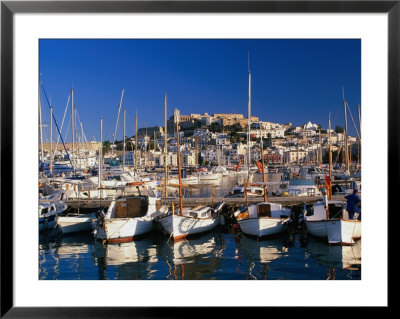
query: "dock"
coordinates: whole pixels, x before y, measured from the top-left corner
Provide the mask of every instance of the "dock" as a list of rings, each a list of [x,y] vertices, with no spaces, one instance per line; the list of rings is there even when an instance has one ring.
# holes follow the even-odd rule
[[[246,205],[246,199],[243,197],[215,197],[213,198],[210,197],[206,198],[183,198],[183,206],[194,205],[203,205],[208,206],[222,202],[224,202],[228,205],[236,207]],[[322,196],[292,196],[280,197],[274,196],[276,197],[268,197],[266,201],[273,203],[278,203],[284,206],[292,206],[302,204],[304,203],[309,204],[317,202],[322,200]],[[253,197],[248,197],[247,202],[249,204],[253,204],[265,201],[263,196],[251,196]],[[179,197],[172,197],[170,198],[164,198],[160,201],[165,205],[168,205],[174,202],[174,204],[179,204]],[[345,201],[344,195],[335,195],[337,196],[332,196],[332,200],[341,200]]]
[[[246,205],[246,201],[244,197],[218,197],[196,198],[183,198],[182,202],[184,206],[197,205],[202,205],[207,206],[214,205],[221,202],[225,202],[226,204],[234,207]],[[268,197],[266,201],[273,203],[278,203],[284,206],[293,206],[305,203],[308,204],[314,203],[322,200],[322,196],[293,196],[279,197]],[[69,199],[64,202],[70,207],[76,209],[94,209],[110,205],[111,199]],[[171,205],[169,204],[179,205],[179,197],[170,197],[166,198],[161,198],[161,205]],[[252,196],[247,199],[247,204],[255,204],[263,201],[263,196]],[[345,201],[344,195],[333,195],[331,200]]]

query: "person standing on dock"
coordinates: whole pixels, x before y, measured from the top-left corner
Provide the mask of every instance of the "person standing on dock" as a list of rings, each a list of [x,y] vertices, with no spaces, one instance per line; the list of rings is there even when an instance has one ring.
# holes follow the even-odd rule
[[[359,190],[355,189],[353,190],[353,194],[345,196],[345,197],[347,201],[346,211],[347,210],[349,215],[349,219],[353,219],[354,218],[354,214],[356,213],[358,214],[358,218],[357,219],[361,220],[361,210],[359,206],[361,202],[361,200],[359,196],[358,195],[358,191]]]

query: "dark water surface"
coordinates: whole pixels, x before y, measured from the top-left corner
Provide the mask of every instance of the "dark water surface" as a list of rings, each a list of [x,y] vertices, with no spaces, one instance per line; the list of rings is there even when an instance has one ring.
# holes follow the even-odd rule
[[[221,228],[201,236],[175,243],[163,234],[155,232],[140,240],[128,243],[103,245],[99,242],[94,240],[92,234],[78,234],[55,239],[41,233],[39,251],[39,279],[58,280],[80,279],[87,280],[118,279],[177,279],[204,280],[211,279],[228,280],[263,279],[320,280],[330,279],[343,280],[361,280],[361,241],[354,246],[332,246],[313,238],[306,239],[303,235],[287,233],[270,239],[258,240],[239,233],[224,233]]]
[[[143,239],[128,243],[103,245],[95,240],[91,233],[54,237],[47,233],[39,234],[39,280],[86,280],[121,279],[126,280],[139,279],[172,280],[176,279],[201,280],[215,279],[222,280],[270,279],[293,280],[361,280],[361,241],[353,246],[331,246],[323,241],[307,236],[302,232],[294,229],[275,237],[259,240],[249,237],[230,227],[219,227],[218,229],[198,237],[175,243],[162,233],[154,231]],[[226,194],[228,189],[237,182],[239,177],[225,178],[224,187],[215,187],[215,196]],[[188,197],[205,196],[211,192],[211,186],[187,192]]]

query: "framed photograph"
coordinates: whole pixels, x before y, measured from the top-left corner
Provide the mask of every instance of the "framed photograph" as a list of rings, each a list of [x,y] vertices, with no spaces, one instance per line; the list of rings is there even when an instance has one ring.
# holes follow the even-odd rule
[[[1,316],[10,317],[164,317],[179,316],[178,307],[197,307],[200,312],[212,307],[221,316],[227,306],[244,312],[246,307],[389,307],[388,254],[389,199],[393,199],[398,170],[400,6],[399,1],[1,1]],[[39,191],[39,228],[36,212]],[[274,220],[274,226],[261,224]]]

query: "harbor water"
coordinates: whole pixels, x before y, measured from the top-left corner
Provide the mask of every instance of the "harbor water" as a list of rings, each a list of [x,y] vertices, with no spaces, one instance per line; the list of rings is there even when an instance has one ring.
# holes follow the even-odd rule
[[[182,280],[308,280],[361,280],[361,240],[352,246],[338,246],[328,245],[325,241],[308,236],[304,230],[297,227],[289,228],[288,232],[267,239],[258,239],[246,236],[238,229],[229,225],[224,225],[208,233],[175,243],[165,234],[155,231],[141,239],[126,243],[114,244],[104,244],[94,240],[92,233],[82,233],[55,236],[52,232],[39,233],[39,280]],[[235,176],[223,177],[223,181],[213,186],[197,187],[185,189],[185,197],[202,197],[211,196],[212,192],[217,196],[225,196],[235,184],[243,181],[246,174],[239,174]]]

